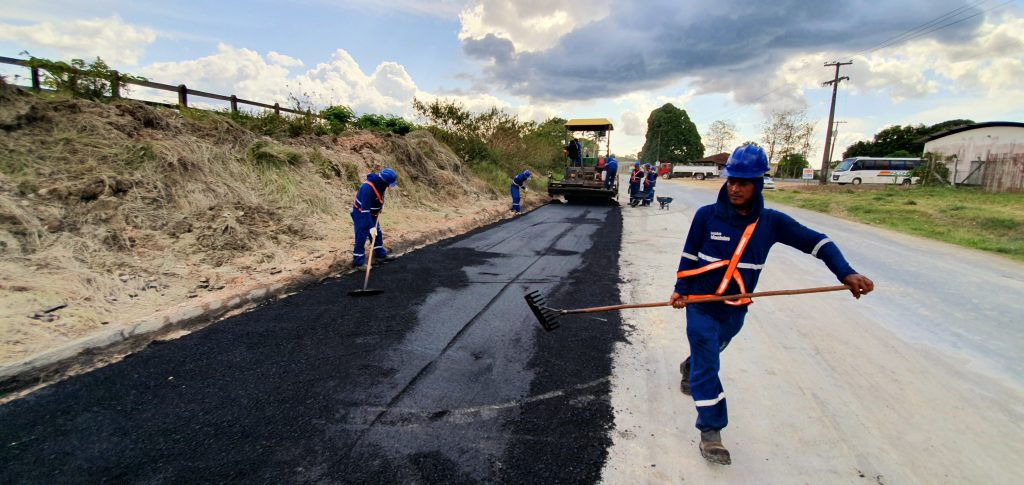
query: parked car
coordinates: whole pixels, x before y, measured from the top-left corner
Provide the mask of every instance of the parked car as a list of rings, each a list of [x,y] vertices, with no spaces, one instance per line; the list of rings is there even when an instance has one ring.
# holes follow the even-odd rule
[[[772,177],[765,175],[764,178],[764,189],[769,189],[773,190],[776,188]]]

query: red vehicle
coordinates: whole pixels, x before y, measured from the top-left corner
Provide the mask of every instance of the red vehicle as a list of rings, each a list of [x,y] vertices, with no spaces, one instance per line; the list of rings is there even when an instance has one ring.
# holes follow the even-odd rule
[[[657,173],[659,177],[664,177],[672,172],[672,167],[671,163],[667,162],[663,162],[659,165]]]

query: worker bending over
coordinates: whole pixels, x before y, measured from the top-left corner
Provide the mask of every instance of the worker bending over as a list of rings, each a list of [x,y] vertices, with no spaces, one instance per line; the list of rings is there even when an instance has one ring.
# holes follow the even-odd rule
[[[524,170],[523,172],[513,177],[510,189],[512,200],[512,204],[511,211],[517,215],[521,214],[520,195],[520,190],[527,192],[526,182],[530,178],[531,174],[529,170]]]
[[[375,259],[384,259],[389,255],[384,247],[383,236],[379,223],[379,216],[383,206],[386,189],[396,185],[397,175],[395,171],[389,168],[385,168],[379,173],[369,173],[357,192],[351,213],[354,225],[354,237],[353,266],[360,267],[366,264],[365,244],[367,239],[371,237],[371,231],[374,235],[373,251]]]
[[[759,146],[748,144],[737,148],[729,158],[725,168],[727,182],[722,186],[716,203],[698,209],[690,226],[677,272],[677,280],[669,302],[676,308],[686,308],[686,331],[691,354],[680,366],[682,374],[681,391],[693,397],[697,412],[696,427],[701,431],[700,452],[707,460],[720,464],[731,464],[731,458],[721,439],[720,432],[728,423],[725,393],[719,376],[720,354],[742,327],[751,299],[746,299],[686,305],[688,298],[753,292],[770,249],[776,242],[788,245],[820,259],[841,282],[848,285],[855,298],[873,291],[873,282],[853,269],[844,258],[836,244],[825,235],[809,229],[782,212],[765,208],[762,194],[764,173],[769,169],[766,155]]]
[[[610,155],[604,167],[605,172],[604,187],[606,189],[611,189],[616,185],[617,169],[618,165],[614,155]]]

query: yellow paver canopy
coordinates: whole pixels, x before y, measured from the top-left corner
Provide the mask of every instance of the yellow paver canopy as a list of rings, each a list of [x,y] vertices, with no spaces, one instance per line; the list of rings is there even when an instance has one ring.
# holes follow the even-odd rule
[[[570,131],[611,131],[613,128],[611,121],[605,118],[591,118],[587,119],[574,119],[568,120],[565,124],[566,129]]]

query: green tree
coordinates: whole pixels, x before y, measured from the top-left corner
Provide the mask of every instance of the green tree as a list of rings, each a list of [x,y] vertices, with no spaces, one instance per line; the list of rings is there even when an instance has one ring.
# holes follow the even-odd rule
[[[784,178],[799,178],[802,174],[802,170],[809,167],[809,163],[804,155],[799,153],[789,153],[784,156],[779,163],[777,172],[777,176],[780,176]]]
[[[704,139],[707,144],[705,148],[713,154],[729,151],[736,147],[732,147],[733,141],[736,137],[736,124],[727,120],[716,120],[709,126],[708,130],[704,135]]]
[[[806,157],[810,149],[814,132],[813,124],[806,120],[806,110],[789,109],[791,110],[773,110],[762,123],[761,142],[771,163],[789,154],[794,153],[802,154]]]
[[[690,119],[685,110],[676,107],[669,102],[664,105],[652,111],[647,122],[647,130],[645,143],[639,155],[641,160],[654,162],[658,161],[676,163],[688,162],[703,157],[705,148],[695,124]]]
[[[872,141],[859,141],[849,146],[843,154],[843,158],[861,156],[882,157],[900,151],[908,153],[910,157],[916,157],[923,152],[924,144],[926,138],[937,133],[950,129],[974,124],[973,120],[961,119],[954,119],[928,126],[922,124],[901,126],[895,125],[884,129],[875,134]]]
[[[909,152],[905,150],[899,150],[885,155],[886,157],[899,158],[912,158],[915,156]]]

